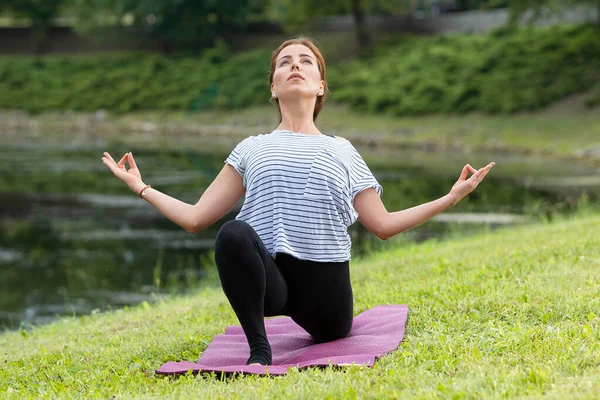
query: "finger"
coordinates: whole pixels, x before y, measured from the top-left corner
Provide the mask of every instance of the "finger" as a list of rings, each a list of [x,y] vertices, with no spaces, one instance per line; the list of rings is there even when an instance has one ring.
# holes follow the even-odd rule
[[[480,178],[482,179],[489,173],[492,167],[491,167],[487,169],[486,170],[482,177]]]
[[[476,173],[474,172],[478,171],[469,164],[467,164],[468,167],[470,172],[472,173]]]
[[[480,178],[483,178],[483,176],[487,175],[487,174],[495,164],[496,163],[491,163],[486,166],[487,167],[482,168],[483,170],[482,177]]]
[[[102,161],[109,169],[109,170],[115,174],[116,174],[116,168],[114,163],[115,162],[110,160],[103,156]]]
[[[118,165],[120,168],[124,168],[125,167],[125,163],[127,159],[128,155],[127,152],[121,159],[118,164]]]
[[[480,181],[479,177],[480,178],[485,169],[483,168],[478,169],[480,170],[476,170],[476,172],[467,180],[470,182],[474,182],[478,183]]]
[[[111,161],[116,164],[116,163],[112,157],[108,152],[104,152],[103,154]]]
[[[489,172],[492,167],[493,166],[489,166],[485,168],[483,173],[477,178],[478,183],[482,181]]]
[[[465,165],[462,170],[461,173],[460,178],[459,176],[459,181],[463,181],[466,180],[467,174],[468,176],[469,170],[468,165]]]
[[[128,156],[129,163],[131,168],[137,168],[135,161],[131,152],[128,153],[129,157]]]

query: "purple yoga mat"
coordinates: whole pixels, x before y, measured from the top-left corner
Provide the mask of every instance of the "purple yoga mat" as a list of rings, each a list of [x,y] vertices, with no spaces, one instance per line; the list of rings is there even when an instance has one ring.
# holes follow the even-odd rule
[[[346,338],[324,343],[314,344],[309,334],[288,317],[266,319],[265,324],[268,339],[272,349],[272,366],[249,366],[245,365],[249,355],[249,347],[241,326],[231,326],[226,329],[225,334],[217,335],[203,353],[197,363],[186,361],[165,363],[155,373],[160,374],[182,374],[191,370],[195,372],[214,372],[255,374],[264,375],[282,375],[287,373],[290,367],[304,368],[314,366],[362,364],[372,367],[376,358],[396,349],[404,336],[408,312],[408,305],[388,305],[375,307],[365,311],[354,318],[350,335]]]

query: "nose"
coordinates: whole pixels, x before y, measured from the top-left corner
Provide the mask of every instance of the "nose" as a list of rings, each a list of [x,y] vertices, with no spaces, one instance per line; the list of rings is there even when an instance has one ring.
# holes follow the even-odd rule
[[[298,71],[299,69],[299,67],[297,63],[295,62],[293,62],[291,66],[292,71],[294,68],[295,66]]]

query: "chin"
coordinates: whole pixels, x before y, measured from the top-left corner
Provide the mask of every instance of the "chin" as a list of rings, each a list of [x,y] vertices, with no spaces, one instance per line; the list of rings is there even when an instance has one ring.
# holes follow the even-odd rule
[[[309,98],[313,97],[311,93],[303,90],[289,90],[284,93],[280,95],[279,96],[280,100],[282,98],[289,98],[293,99],[302,98]]]

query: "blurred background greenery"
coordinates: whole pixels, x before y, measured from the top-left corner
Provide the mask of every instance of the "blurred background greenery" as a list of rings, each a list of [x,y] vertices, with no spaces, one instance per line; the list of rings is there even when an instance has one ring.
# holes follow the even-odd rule
[[[10,329],[44,323],[62,315],[81,314],[153,300],[166,295],[193,290],[214,264],[212,248],[220,224],[235,217],[241,203],[219,223],[196,235],[186,233],[133,194],[99,161],[104,150],[116,157],[132,150],[147,184],[193,205],[216,175],[232,147],[246,136],[269,132],[277,126],[277,111],[269,103],[269,55],[281,41],[301,33],[317,39],[328,61],[329,100],[317,123],[322,131],[346,137],[355,144],[384,188],[383,201],[390,212],[429,201],[448,192],[465,162],[478,166],[493,160],[498,164],[479,189],[457,206],[417,229],[382,243],[358,224],[352,225],[353,258],[413,241],[440,240],[451,235],[471,235],[506,225],[543,222],[574,213],[599,213],[600,181],[600,0],[295,0],[87,0],[0,0],[0,326]]]

